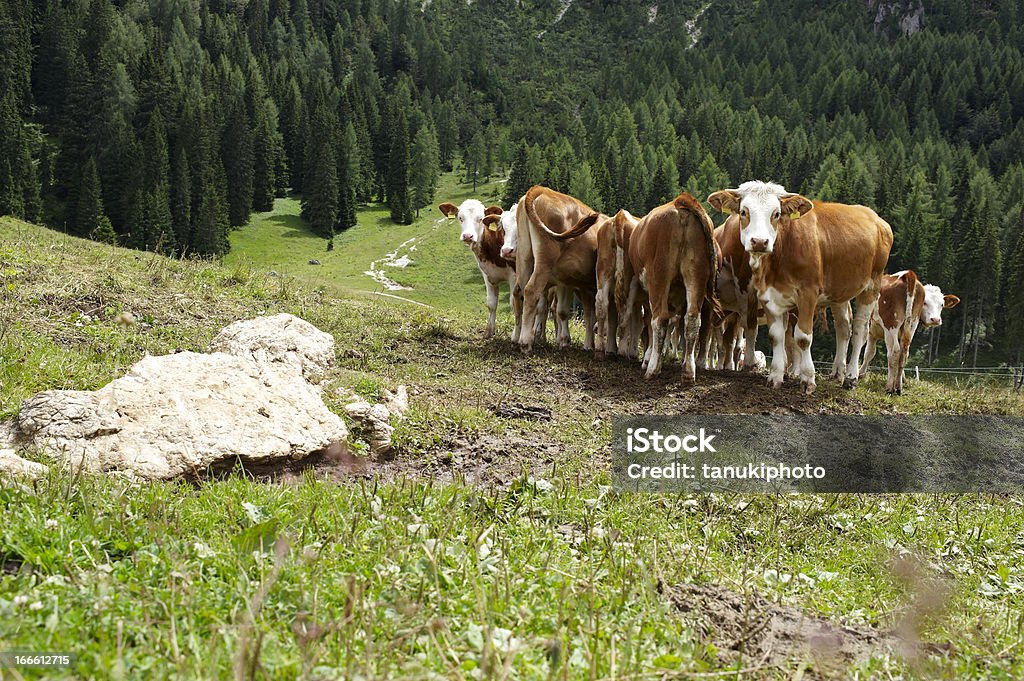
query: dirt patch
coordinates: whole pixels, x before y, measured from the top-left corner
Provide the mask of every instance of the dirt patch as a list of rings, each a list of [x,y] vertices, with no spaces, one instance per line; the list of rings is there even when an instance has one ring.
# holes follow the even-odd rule
[[[777,604],[755,594],[744,595],[718,585],[698,585],[686,584],[672,587],[667,594],[670,601],[692,625],[705,644],[711,644],[717,649],[719,660],[746,668],[791,668],[804,664],[811,678],[847,678],[850,664],[901,650],[901,641],[894,635],[869,628],[848,625],[790,607]]]

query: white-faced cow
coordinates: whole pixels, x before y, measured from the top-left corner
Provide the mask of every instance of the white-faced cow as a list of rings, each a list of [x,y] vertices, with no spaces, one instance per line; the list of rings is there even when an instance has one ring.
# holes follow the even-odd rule
[[[516,266],[518,245],[518,223],[517,218],[520,207],[525,199],[525,195],[510,208],[497,215],[485,215],[484,222],[489,228],[496,224],[500,226],[503,236],[501,256],[514,267]],[[545,297],[541,300],[536,318],[535,335],[535,343],[546,344],[546,323],[549,312],[553,323],[557,325],[556,313],[558,289],[552,286]],[[513,292],[515,303],[513,307],[515,315],[515,323],[512,340],[515,344],[519,342],[522,319],[523,290],[517,277]]]
[[[773,359],[768,381],[773,388],[782,384],[786,365],[786,330],[788,313],[795,310],[797,319],[794,335],[798,356],[796,363],[803,392],[812,393],[816,384],[811,348],[815,311],[820,304],[831,307],[836,322],[837,350],[832,374],[839,376],[845,372],[844,386],[855,387],[859,374],[859,357],[867,336],[867,326],[880,289],[881,278],[893,241],[892,229],[874,211],[867,207],[810,201],[801,195],[788,192],[779,184],[751,181],[736,188],[716,192],[707,199],[719,211],[739,214],[741,243],[749,256],[753,282],[766,314],[773,343]],[[849,300],[856,300],[856,314],[852,326],[854,360],[847,365],[851,329]]]
[[[543,301],[551,286],[557,289],[557,327],[556,340],[562,348],[570,343],[568,319],[570,315],[572,299],[570,292],[574,292],[583,305],[585,322],[585,349],[593,349],[596,280],[597,236],[589,231],[565,243],[553,238],[570,229],[583,218],[594,211],[577,199],[541,186],[533,186],[519,203],[516,219],[518,223],[516,257],[517,280],[523,291],[523,316],[519,342],[525,353],[532,350],[538,317],[544,319]]]
[[[672,319],[685,314],[684,328],[683,378],[694,379],[696,372],[695,354],[697,349],[702,305],[707,301],[717,312],[721,311],[715,292],[717,262],[712,223],[701,203],[684,191],[673,201],[654,209],[638,223],[630,238],[628,251],[632,274],[628,295],[634,319],[645,313],[641,308],[646,306],[649,312],[648,333],[649,342],[644,357],[645,378],[650,378],[660,373],[663,354]],[[645,303],[642,296],[644,289],[647,294]]]
[[[507,283],[510,290],[510,303],[515,311],[518,304],[514,292],[516,279],[514,266],[501,257],[501,250],[504,237],[500,230],[486,229],[483,221],[489,211],[500,213],[501,209],[497,207],[485,208],[481,202],[475,199],[467,199],[458,207],[451,203],[444,203],[439,206],[440,211],[448,218],[457,217],[461,225],[461,240],[470,246],[485,283],[489,315],[485,338],[493,337],[496,326],[496,313],[500,283]]]
[[[955,307],[960,301],[958,297],[950,294],[944,295],[938,286],[923,284],[912,270],[905,270],[892,275],[884,275],[876,309],[871,317],[868,343],[866,347],[861,372],[866,373],[875,353],[877,342],[884,338],[888,361],[888,377],[886,389],[889,394],[902,394],[904,372],[912,340],[920,323],[930,328],[942,325],[941,312],[945,309]]]

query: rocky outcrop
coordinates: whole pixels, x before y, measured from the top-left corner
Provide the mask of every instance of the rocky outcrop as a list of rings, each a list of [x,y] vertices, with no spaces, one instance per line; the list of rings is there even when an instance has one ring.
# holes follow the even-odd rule
[[[399,385],[394,393],[383,389],[383,402],[373,404],[359,396],[342,389],[338,394],[351,400],[345,407],[345,411],[360,427],[363,437],[370,446],[371,455],[377,458],[385,458],[393,454],[392,437],[395,428],[391,425],[391,420],[402,421],[409,406],[407,388],[403,385]]]
[[[293,461],[347,442],[347,430],[342,420],[324,405],[320,386],[311,382],[323,374],[333,362],[333,337],[288,314],[233,323],[213,340],[210,353],[187,352],[143,358],[124,376],[95,391],[48,390],[25,401],[12,426],[13,445],[35,449],[54,463],[97,472],[120,472],[144,478],[164,479],[201,474],[212,466]]]

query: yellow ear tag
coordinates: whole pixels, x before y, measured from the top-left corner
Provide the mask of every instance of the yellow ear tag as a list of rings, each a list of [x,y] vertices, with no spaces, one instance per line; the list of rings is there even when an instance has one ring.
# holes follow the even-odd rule
[[[801,218],[801,213],[798,211],[794,211],[789,216],[791,220],[796,220]]]
[[[730,214],[733,212],[731,208],[727,206],[723,205],[722,210],[723,214]]]
[[[492,223],[487,226],[490,231],[495,232],[498,230],[498,226],[496,224]]]

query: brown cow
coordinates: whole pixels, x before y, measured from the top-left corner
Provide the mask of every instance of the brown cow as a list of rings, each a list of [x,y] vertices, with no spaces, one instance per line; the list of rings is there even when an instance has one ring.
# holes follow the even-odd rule
[[[723,310],[734,312],[735,316],[726,316],[722,352],[724,358],[723,369],[736,370],[739,360],[738,341],[742,338],[745,344],[742,357],[754,357],[758,325],[758,309],[757,292],[751,281],[752,275],[749,258],[740,240],[740,221],[738,215],[732,215],[714,231],[714,238],[721,252],[722,263],[717,275],[716,290]],[[746,361],[743,366],[748,370],[756,370],[756,362]]]
[[[498,300],[499,287],[502,282],[508,283],[510,290],[510,304],[518,319],[520,315],[518,309],[519,302],[515,294],[515,267],[500,255],[504,236],[500,230],[486,229],[483,222],[486,215],[502,213],[501,208],[496,206],[485,208],[481,202],[475,199],[468,199],[459,206],[447,202],[440,205],[439,210],[448,218],[457,217],[461,224],[461,240],[470,246],[485,282],[489,315],[485,338],[493,337],[496,326],[496,312]],[[518,335],[514,331],[513,339]]]
[[[584,349],[593,349],[596,284],[597,235],[590,230],[565,243],[552,238],[568,230],[594,211],[577,199],[541,186],[533,186],[521,200],[516,213],[518,241],[516,252],[517,281],[523,292],[523,311],[519,342],[525,353],[532,350],[538,312],[543,306],[542,301],[551,286],[557,287],[557,341],[562,348],[570,343],[568,319],[571,312],[571,292],[575,292],[584,307],[585,327]]]
[[[619,288],[626,289],[619,283],[625,259],[620,241],[628,244],[628,238],[639,221],[623,208],[613,217],[593,212],[584,218],[568,231],[553,237],[561,241],[575,238],[591,229],[597,233],[596,298],[595,357],[602,360],[606,354],[620,354],[636,357],[636,342],[632,343],[631,354],[628,336],[633,326],[623,315],[629,316],[624,297],[616,295]]]
[[[632,272],[628,296],[636,319],[643,313],[642,289],[646,290],[649,321],[647,330],[649,341],[644,358],[645,378],[651,378],[660,372],[666,337],[673,317],[685,314],[684,337],[683,378],[695,379],[695,358],[698,342],[702,304],[707,300],[718,313],[722,312],[715,293],[717,262],[711,221],[700,202],[684,191],[674,201],[656,208],[641,220],[630,237],[628,251]]]
[[[840,376],[845,368],[845,387],[855,387],[859,374],[859,364],[855,359],[847,365],[850,334],[846,303],[853,299],[857,305],[853,329],[853,358],[859,357],[867,336],[868,321],[876,303],[882,275],[893,241],[892,228],[870,208],[825,202],[812,203],[802,195],[790,193],[778,184],[753,181],[736,188],[715,192],[707,200],[721,212],[739,214],[741,242],[749,255],[754,287],[765,310],[774,347],[772,364],[768,379],[772,388],[781,385],[786,367],[786,329],[788,312],[796,310],[797,320],[794,336],[800,357],[797,363],[803,392],[810,393],[815,389],[815,372],[810,350],[815,312],[819,304],[832,307],[837,329],[837,351],[833,371]]]
[[[861,372],[866,373],[875,353],[877,341],[885,339],[888,362],[888,377],[886,389],[889,394],[902,394],[904,371],[913,337],[919,324],[931,328],[942,324],[941,314],[943,309],[955,307],[960,301],[956,295],[944,295],[938,286],[922,284],[913,270],[906,270],[892,275],[883,276],[877,307],[871,318],[870,330]]]

